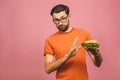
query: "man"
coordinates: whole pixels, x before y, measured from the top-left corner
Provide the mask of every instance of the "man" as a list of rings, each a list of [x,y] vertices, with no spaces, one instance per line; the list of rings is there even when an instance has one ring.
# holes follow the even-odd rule
[[[57,4],[51,11],[51,15],[53,19],[54,24],[55,24],[58,29],[58,32],[55,33],[48,38],[46,40],[44,49],[45,61],[45,70],[48,74],[56,70],[57,70],[56,76],[56,80],[88,80],[88,77],[86,65],[86,49],[89,54],[94,64],[99,67],[101,65],[102,59],[99,49],[89,49],[82,47],[81,48],[81,43],[87,41],[91,40],[92,38],[90,34],[87,31],[80,29],[75,28],[70,26],[69,20],[70,18],[70,13],[68,6],[61,4]],[[54,59],[55,56],[55,61]]]

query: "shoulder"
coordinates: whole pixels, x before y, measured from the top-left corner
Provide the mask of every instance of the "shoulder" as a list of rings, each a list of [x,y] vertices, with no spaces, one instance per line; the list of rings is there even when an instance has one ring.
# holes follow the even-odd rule
[[[56,32],[52,34],[48,37],[47,38],[46,40],[48,41],[55,40],[56,36],[60,35],[58,34],[60,33]]]

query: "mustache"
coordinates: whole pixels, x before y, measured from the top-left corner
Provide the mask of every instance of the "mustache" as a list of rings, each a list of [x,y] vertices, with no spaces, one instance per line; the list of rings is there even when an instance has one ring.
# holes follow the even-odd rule
[[[59,27],[64,26],[66,25],[59,25]]]

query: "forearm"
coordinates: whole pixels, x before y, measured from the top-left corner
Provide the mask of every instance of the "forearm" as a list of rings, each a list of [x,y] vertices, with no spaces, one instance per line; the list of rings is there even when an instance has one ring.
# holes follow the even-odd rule
[[[101,67],[100,66],[103,60],[102,56],[101,56],[100,52],[94,53],[93,51],[93,53],[89,51],[88,52],[89,54],[92,59],[92,60],[97,67]]]
[[[102,54],[96,54],[98,55],[94,55],[95,61],[95,65],[98,67],[100,67],[101,63],[102,63],[103,59],[101,55]]]
[[[69,58],[69,55],[67,53],[66,55],[56,61],[47,63],[45,65],[45,69],[48,74],[56,70],[62,66]]]

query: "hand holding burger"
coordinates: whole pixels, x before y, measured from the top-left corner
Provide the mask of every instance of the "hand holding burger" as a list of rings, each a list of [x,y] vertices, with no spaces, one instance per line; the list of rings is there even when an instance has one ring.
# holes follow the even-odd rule
[[[83,47],[84,47],[94,55],[97,55],[99,53],[99,49],[100,45],[98,41],[94,40],[88,40],[84,42],[80,45]]]

